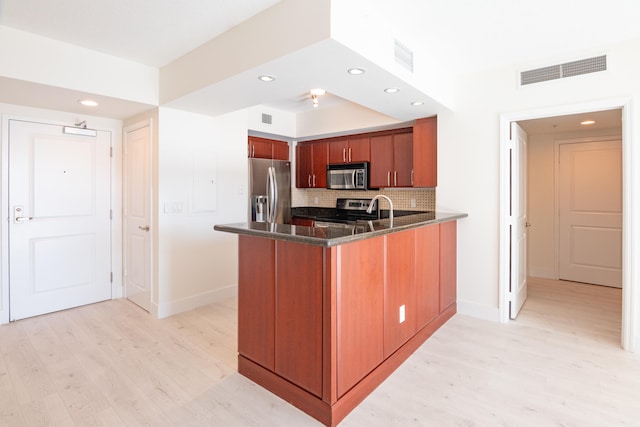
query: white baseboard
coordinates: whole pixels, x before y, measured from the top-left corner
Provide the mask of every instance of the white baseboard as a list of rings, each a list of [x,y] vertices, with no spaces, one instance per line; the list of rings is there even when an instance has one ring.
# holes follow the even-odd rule
[[[210,291],[178,300],[152,305],[152,315],[156,318],[160,319],[197,308],[209,304],[221,301],[237,295],[237,285],[232,285],[227,287]]]
[[[472,302],[457,299],[457,313],[485,320],[500,322],[500,313],[498,307],[492,307]]]
[[[558,278],[558,273],[555,269],[543,268],[530,267],[528,270],[528,276],[548,279],[557,280]]]

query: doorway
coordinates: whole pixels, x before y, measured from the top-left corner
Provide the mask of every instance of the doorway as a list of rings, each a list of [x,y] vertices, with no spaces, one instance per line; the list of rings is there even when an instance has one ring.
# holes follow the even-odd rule
[[[635,247],[631,238],[631,232],[634,221],[634,213],[638,210],[631,199],[632,189],[640,186],[639,178],[631,174],[633,164],[640,164],[639,155],[631,150],[631,118],[629,100],[624,100],[608,100],[587,104],[566,106],[519,113],[505,114],[501,115],[501,127],[500,218],[500,315],[503,322],[509,321],[509,303],[512,297],[509,293],[511,257],[519,254],[511,250],[509,229],[513,221],[510,215],[511,197],[511,174],[519,174],[519,169],[511,165],[509,148],[512,144],[510,138],[510,127],[512,122],[521,122],[527,120],[617,109],[622,109],[623,123],[622,136],[623,156],[623,194],[624,204],[622,250],[623,262],[622,281],[623,285],[622,348],[634,352],[638,345],[636,338],[637,325],[633,321],[638,308],[634,297],[637,292],[635,267],[631,266]]]

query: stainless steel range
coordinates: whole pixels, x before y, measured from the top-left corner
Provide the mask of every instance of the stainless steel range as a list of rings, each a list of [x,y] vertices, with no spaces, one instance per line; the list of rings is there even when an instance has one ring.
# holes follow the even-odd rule
[[[367,209],[372,199],[361,199],[339,198],[336,202],[336,207],[331,216],[321,217],[315,217],[315,227],[340,226],[345,226],[352,227],[364,221],[371,221],[379,219],[378,200],[374,201],[374,205],[372,213],[366,213]]]

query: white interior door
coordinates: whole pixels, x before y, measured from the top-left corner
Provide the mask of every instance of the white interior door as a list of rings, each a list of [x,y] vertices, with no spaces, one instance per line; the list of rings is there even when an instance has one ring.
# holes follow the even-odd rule
[[[95,136],[65,134],[64,126],[11,120],[9,124],[9,265],[10,319],[15,320],[105,300],[111,298],[110,181],[110,132],[97,131]]]
[[[526,203],[527,149],[527,135],[517,123],[513,122],[511,126],[511,194],[510,231],[511,235],[510,256],[511,267],[510,274],[510,300],[509,313],[511,320],[516,318],[527,297],[527,207]]]
[[[151,129],[150,122],[125,129],[124,153],[125,161],[125,179],[124,228],[125,252],[124,271],[125,297],[149,312],[151,304],[151,227],[150,221],[151,193],[151,171],[150,167],[151,139]]]
[[[617,287],[622,287],[622,156],[620,140],[561,144],[559,150],[559,279]]]

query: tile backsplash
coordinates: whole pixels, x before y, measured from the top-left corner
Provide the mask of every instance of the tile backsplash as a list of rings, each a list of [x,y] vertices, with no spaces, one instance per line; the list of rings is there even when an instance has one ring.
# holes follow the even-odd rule
[[[294,187],[292,190],[292,207],[335,207],[337,198],[363,198],[370,199],[379,193],[388,196],[392,201],[394,205],[394,209],[403,210],[417,210],[422,211],[435,210],[436,204],[436,188],[428,188],[412,189],[408,188],[396,189],[384,189],[368,191],[358,191],[315,189],[298,189]],[[383,198],[379,202],[382,209],[388,209],[387,203]]]

